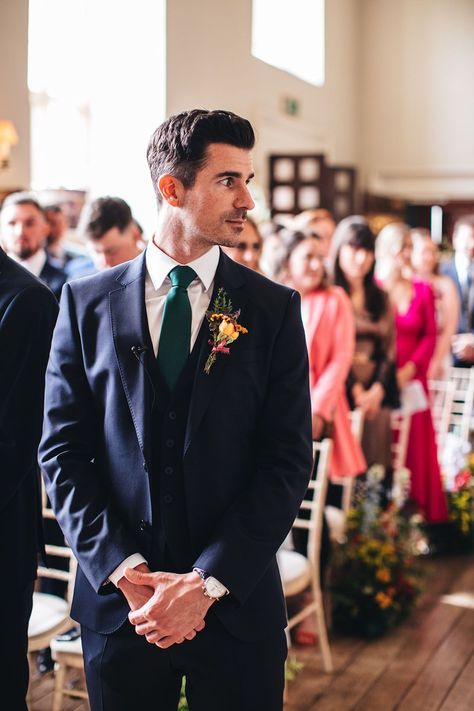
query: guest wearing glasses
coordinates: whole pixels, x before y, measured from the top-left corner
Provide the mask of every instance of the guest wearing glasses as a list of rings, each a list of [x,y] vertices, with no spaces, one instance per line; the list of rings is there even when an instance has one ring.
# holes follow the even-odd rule
[[[251,218],[247,217],[242,231],[240,235],[240,241],[233,247],[224,247],[223,251],[235,261],[257,272],[261,272],[260,265],[260,259],[262,252],[263,240],[256,224]]]

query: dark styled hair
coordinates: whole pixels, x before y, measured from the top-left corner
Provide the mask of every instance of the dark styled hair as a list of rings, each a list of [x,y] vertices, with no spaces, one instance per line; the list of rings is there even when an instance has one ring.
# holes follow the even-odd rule
[[[131,223],[133,218],[131,210],[128,204],[122,198],[106,196],[97,199],[85,207],[81,216],[79,231],[87,238],[95,241],[100,240],[106,232],[115,227],[122,233]]]
[[[349,223],[344,231],[340,232],[336,249],[334,264],[334,283],[343,288],[350,296],[350,285],[340,265],[340,251],[342,246],[348,245],[356,249],[361,248],[375,255],[375,237],[367,224]],[[378,286],[374,278],[375,260],[371,268],[364,278],[363,284],[365,296],[365,306],[373,321],[377,321],[384,313],[387,307],[387,300],[385,292]]]
[[[44,210],[34,195],[26,191],[10,193],[4,200],[2,204],[2,210],[8,206],[17,205],[31,205],[39,212],[44,216]]]
[[[147,151],[147,158],[154,187],[158,200],[161,204],[162,198],[157,186],[157,182],[160,176],[166,173],[176,176],[186,188],[193,187],[197,172],[205,165],[207,146],[214,143],[228,144],[242,149],[251,150],[255,142],[254,131],[249,121],[229,111],[219,110],[212,111],[195,109],[172,116],[157,128],[151,137]]]
[[[45,213],[48,212],[52,212],[56,214],[61,214],[64,212],[62,206],[56,203],[51,204],[45,205],[43,209],[44,209]]]

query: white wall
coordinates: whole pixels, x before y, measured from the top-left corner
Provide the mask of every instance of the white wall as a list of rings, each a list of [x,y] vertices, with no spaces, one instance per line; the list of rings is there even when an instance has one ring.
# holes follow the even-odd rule
[[[28,21],[28,0],[1,0],[0,15],[0,119],[9,119],[15,124],[19,137],[19,144],[12,149],[10,165],[9,169],[0,172],[0,188],[28,187],[30,179],[29,161],[30,143],[29,114],[29,99],[27,87],[27,53]]]
[[[332,162],[356,163],[358,157],[358,96],[357,92],[358,70],[358,0],[326,0],[326,83],[322,88],[315,87],[285,72],[275,69],[251,56],[251,0],[241,0],[233,3],[220,0],[202,0],[193,4],[186,0],[168,1],[167,96],[167,114],[195,107],[230,109],[250,119],[257,132],[257,144],[255,154],[256,182],[266,186],[267,158],[270,152],[326,152]],[[290,117],[282,112],[281,101],[286,96],[298,99],[301,111],[297,117]]]
[[[474,192],[474,0],[362,0],[361,33],[361,91],[362,159],[366,183],[373,192],[422,198],[465,197],[473,198]]]

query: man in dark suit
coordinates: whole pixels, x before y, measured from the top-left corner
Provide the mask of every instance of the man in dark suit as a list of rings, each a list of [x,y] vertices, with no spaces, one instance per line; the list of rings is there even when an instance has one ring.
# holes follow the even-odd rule
[[[62,287],[66,280],[66,274],[60,263],[48,254],[45,248],[49,227],[43,209],[34,197],[28,193],[13,193],[4,200],[1,213],[2,233],[2,240],[8,256],[18,262],[47,285],[59,300]]]
[[[195,711],[220,709],[277,711],[281,709],[286,651],[285,606],[275,554],[291,526],[307,486],[312,463],[311,426],[307,356],[298,294],[233,262],[219,248],[238,244],[248,211],[254,206],[248,186],[253,174],[251,155],[255,137],[249,122],[229,112],[193,110],[172,117],[155,131],[148,147],[148,159],[160,209],[157,233],[144,254],[125,264],[65,285],[47,374],[45,420],[40,455],[53,507],[80,564],[71,614],[81,623],[87,682],[92,710],[123,711],[138,708],[176,709],[183,675],[190,707]]]
[[[465,215],[456,221],[453,232],[453,240],[454,256],[452,260],[441,265],[441,272],[451,277],[456,285],[460,301],[460,313],[457,332],[453,342],[453,349],[454,365],[461,367],[471,367],[474,363],[474,215]]]
[[[43,408],[44,377],[53,329],[58,309],[57,302],[52,293],[41,282],[12,260],[0,248],[0,466],[2,486],[0,501],[0,556],[3,568],[3,583],[0,587],[0,626],[3,655],[0,670],[0,684],[2,700],[6,708],[18,711],[26,708],[25,697],[28,685],[27,640],[28,619],[30,615],[40,536],[41,512],[37,458],[37,449],[40,437]]]

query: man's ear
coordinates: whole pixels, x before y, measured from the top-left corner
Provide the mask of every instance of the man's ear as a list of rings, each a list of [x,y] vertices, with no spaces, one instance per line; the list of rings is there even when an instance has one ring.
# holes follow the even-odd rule
[[[158,180],[157,185],[164,202],[168,203],[172,207],[176,207],[180,206],[184,188],[180,180],[174,176],[169,174],[163,174]]]

